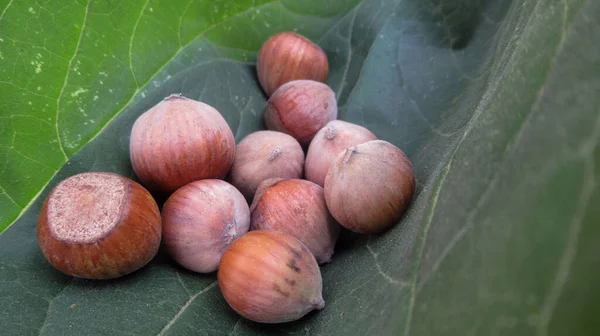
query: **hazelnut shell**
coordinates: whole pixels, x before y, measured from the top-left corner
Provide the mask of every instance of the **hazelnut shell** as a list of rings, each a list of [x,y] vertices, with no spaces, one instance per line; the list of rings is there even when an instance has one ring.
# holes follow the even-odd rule
[[[322,280],[320,270],[315,259],[306,246],[294,237],[283,233],[274,231],[259,230],[249,232],[234,242],[225,252],[221,260],[218,273],[218,284],[227,302],[235,311],[249,320],[265,323],[282,323],[299,319],[314,309],[322,309],[325,303],[322,297]]]
[[[173,193],[166,202],[162,210],[163,232],[163,240],[168,252],[175,261],[184,267],[192,271],[206,273],[216,271],[223,252],[233,241],[247,232],[250,224],[250,216],[248,204],[242,195],[235,187],[224,181],[215,179],[207,179],[193,182],[184,186]]]
[[[291,135],[303,146],[307,147],[317,132],[329,122],[337,118],[337,104],[335,94],[331,88],[325,84],[310,80],[296,80],[283,85],[271,96],[266,105],[264,115],[265,122],[267,129],[286,133]]]
[[[340,120],[333,120],[323,127],[315,136],[311,142],[307,152],[305,163],[305,171],[306,179],[324,187],[324,181],[332,161],[339,153],[348,148],[365,142],[378,139],[375,135],[366,128],[352,123]]]
[[[291,235],[303,242],[313,254],[319,264],[330,262],[334,252],[334,248],[340,232],[340,227],[328,211],[324,196],[324,192],[322,187],[312,182],[299,179],[276,179],[264,180],[259,187],[251,207],[251,230],[272,230],[286,233]]]
[[[232,131],[223,117],[216,109],[204,103],[186,98],[180,95],[171,95],[143,114],[136,121],[132,129],[130,143],[130,156],[134,171],[139,178],[149,189],[166,193],[170,193],[186,184],[199,179],[224,178],[229,170],[233,161],[235,150],[235,141]]]
[[[365,234],[379,233],[389,229],[398,223],[411,201],[415,190],[415,181],[413,168],[411,163],[404,153],[397,147],[388,142],[380,140],[374,140],[351,147],[336,156],[329,170],[325,180],[325,197],[327,205],[332,215],[341,225],[354,232]]]
[[[134,272],[148,263],[157,253],[161,238],[161,220],[158,207],[151,195],[145,188],[128,178],[113,173],[92,172],[75,175],[64,180],[55,187],[44,201],[38,221],[37,232],[39,243],[44,256],[55,268],[64,273],[76,277],[94,279],[110,279]]]
[[[293,80],[304,79],[308,79],[321,82],[325,82],[328,72],[328,64],[327,57],[324,51],[318,46],[305,37],[293,32],[282,32],[271,37],[264,43],[259,52],[257,62],[257,74],[262,87],[266,94],[270,96],[282,85]]]
[[[301,178],[303,174],[304,164],[304,153],[301,146],[294,138],[287,134],[273,131],[259,131],[250,134],[242,139],[237,146],[234,161],[230,171],[229,179],[234,186],[244,195],[247,200],[251,201],[259,184],[264,180],[275,177],[286,178]]]

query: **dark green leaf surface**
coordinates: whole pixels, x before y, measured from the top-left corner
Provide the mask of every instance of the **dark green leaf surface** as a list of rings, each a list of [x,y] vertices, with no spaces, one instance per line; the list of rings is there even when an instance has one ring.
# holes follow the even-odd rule
[[[54,1],[0,0],[0,231],[6,228],[0,236],[0,328],[3,334],[210,335],[589,335],[600,334],[598,282],[600,220],[598,178],[600,174],[600,24],[600,3],[590,0],[546,0],[524,1],[481,0],[229,1]],[[325,309],[291,324],[262,326],[240,318],[226,305],[212,275],[195,275],[179,268],[161,252],[149,266],[120,280],[98,282],[73,279],[59,274],[44,259],[37,244],[35,228],[41,201],[58,181],[81,171],[111,171],[133,177],[128,157],[129,132],[136,117],[171,93],[178,92],[215,106],[224,116],[238,139],[260,127],[265,99],[257,83],[253,64],[258,48],[269,35],[284,30],[296,30],[320,44],[329,55],[331,69],[328,82],[338,95],[341,119],[359,123],[402,148],[414,163],[419,188],[411,208],[399,225],[383,235],[365,237],[344,233],[332,263],[323,267]]]

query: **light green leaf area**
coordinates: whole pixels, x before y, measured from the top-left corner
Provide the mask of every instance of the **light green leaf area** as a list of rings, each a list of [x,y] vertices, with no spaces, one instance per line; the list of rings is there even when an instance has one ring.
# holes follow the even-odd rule
[[[589,0],[543,0],[521,1],[486,0],[180,1],[136,0],[122,1],[55,1],[0,0],[0,232],[0,330],[9,335],[151,335],[578,335],[600,335],[599,309],[600,217],[598,179],[600,175],[600,23],[600,2]],[[162,251],[146,268],[120,279],[98,282],[70,278],[55,271],[40,253],[36,235],[37,218],[42,201],[52,187],[66,177],[84,171],[110,171],[133,177],[128,151],[130,128],[137,117],[172,92],[211,104],[222,113],[238,139],[261,128],[265,97],[256,80],[254,63],[258,49],[272,33],[293,29],[317,42],[327,52],[331,66],[327,82],[337,93],[341,119],[364,125],[381,138],[402,148],[414,164],[418,187],[411,207],[397,227],[379,236],[342,234],[332,263],[322,267],[326,308],[290,324],[262,325],[240,318],[225,302],[212,275],[197,275],[179,268]]]

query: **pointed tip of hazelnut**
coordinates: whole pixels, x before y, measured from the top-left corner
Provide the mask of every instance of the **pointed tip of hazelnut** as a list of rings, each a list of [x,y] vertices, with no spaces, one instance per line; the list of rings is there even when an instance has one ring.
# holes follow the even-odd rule
[[[282,151],[280,147],[275,147],[272,151],[269,157],[268,161],[272,161],[279,157],[280,156]]]
[[[313,303],[312,307],[314,308],[312,309],[320,310],[324,308],[325,306],[325,302],[321,295],[317,301],[318,302]]]
[[[345,151],[343,160],[343,164],[349,164],[349,163],[355,155],[359,154],[359,151],[357,147],[358,146],[354,146],[349,148]]]
[[[334,127],[330,125],[329,127],[328,125],[325,131],[325,138],[330,141],[334,139],[335,139],[336,135],[336,131],[335,127]]]
[[[322,255],[321,257],[317,259],[318,264],[321,265],[330,263],[332,259],[334,253],[334,249],[332,247],[330,251],[327,251],[327,253]]]

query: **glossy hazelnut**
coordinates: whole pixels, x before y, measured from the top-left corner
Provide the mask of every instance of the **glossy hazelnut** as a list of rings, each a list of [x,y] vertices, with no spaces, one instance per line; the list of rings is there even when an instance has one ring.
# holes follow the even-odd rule
[[[218,272],[218,284],[228,304],[238,313],[249,320],[265,323],[280,323],[292,321],[299,319],[314,309],[322,309],[325,304],[322,295],[322,280],[320,270],[314,257],[305,245],[295,238],[284,233],[273,231],[260,230],[249,232],[234,242],[225,252],[221,260]]]
[[[272,95],[281,85],[294,80],[303,79],[308,79],[321,82],[325,82],[328,72],[328,64],[327,57],[324,51],[318,46],[305,37],[293,32],[285,32],[274,35],[264,43],[259,52],[257,62],[257,74],[262,87],[268,96]]]
[[[323,127],[315,136],[309,146],[305,162],[305,171],[306,179],[311,181],[321,186],[324,186],[325,177],[334,158],[342,151],[350,147],[369,141],[378,139],[375,135],[366,128],[352,123],[340,120],[333,120]]]
[[[235,141],[231,130],[226,121],[217,110],[207,104],[186,98],[180,95],[171,95],[139,117],[136,121],[131,132],[130,147],[130,156],[134,171],[141,181],[150,189],[166,193],[170,193],[186,184],[199,179],[224,178],[231,167],[235,151]]]
[[[116,278],[134,272],[148,263],[157,253],[161,237],[161,220],[158,207],[149,192],[140,185],[128,178],[113,173],[91,172],[72,176],[62,181],[55,187],[44,201],[38,221],[37,232],[39,243],[44,256],[55,268],[64,273],[76,277],[94,279],[107,279]]]
[[[223,252],[233,241],[247,232],[250,224],[250,216],[248,204],[240,192],[227,182],[215,179],[207,179],[193,182],[184,186],[173,193],[166,202],[162,209],[163,235],[164,242],[168,252],[175,261],[184,267],[192,271],[204,273],[216,271]]]
[[[255,193],[258,186],[263,180],[276,177],[285,178],[301,178],[303,174],[304,160],[304,153],[301,146],[294,138],[287,134],[273,131],[259,131],[250,134],[241,140],[237,146],[234,161],[230,173],[230,182],[245,196],[247,200],[251,201]]]
[[[296,80],[283,85],[271,96],[266,105],[264,115],[266,125],[267,129],[286,133],[291,135],[303,146],[308,146],[317,132],[329,122],[337,118],[337,104],[335,94],[326,84],[310,80]]]
[[[374,140],[351,147],[336,156],[325,179],[325,198],[329,209],[334,218],[343,226],[357,233],[369,234],[383,232],[398,223],[411,201],[415,188],[415,180],[412,164],[402,151],[397,147],[388,142],[380,140]]]

